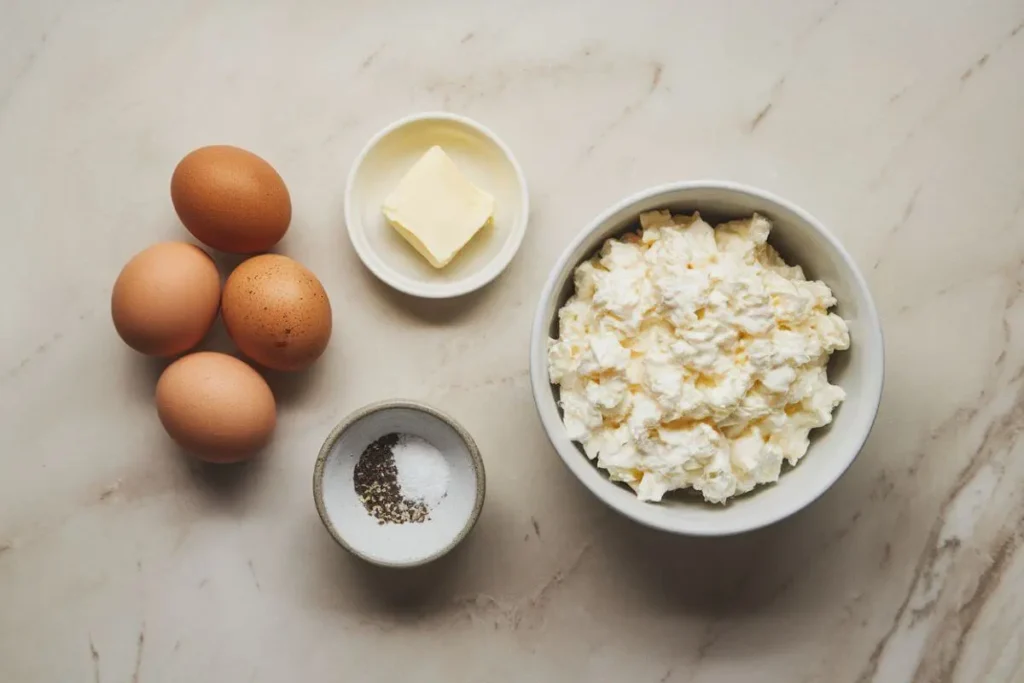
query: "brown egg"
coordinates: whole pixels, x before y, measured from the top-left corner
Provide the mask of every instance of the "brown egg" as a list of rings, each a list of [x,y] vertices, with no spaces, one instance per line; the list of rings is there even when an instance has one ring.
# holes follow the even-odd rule
[[[111,301],[112,318],[117,332],[128,345],[144,354],[168,357],[184,352],[198,344],[210,329],[216,317],[220,300],[220,279],[216,266],[210,256],[194,245],[178,242],[167,242],[154,245],[137,254],[125,265],[114,284]]]
[[[199,352],[182,357],[167,367],[159,378],[156,389],[156,403],[159,417],[168,434],[185,449],[204,461],[216,463],[238,462],[251,456],[269,441],[276,424],[276,407],[273,395],[265,380],[246,363],[229,355],[212,352]]]
[[[228,277],[222,297],[222,316],[228,332],[244,355],[267,367],[279,370],[299,370],[308,366],[320,356],[328,344],[332,328],[332,315],[330,303],[324,288],[314,274],[294,260],[278,254],[266,254],[243,261]]]
[[[291,221],[291,205],[289,193],[281,177],[272,166],[259,156],[237,147],[219,145],[199,148],[185,156],[175,168],[171,181],[171,199],[180,220],[195,237],[208,246],[225,252],[249,254],[267,251],[283,237]]]

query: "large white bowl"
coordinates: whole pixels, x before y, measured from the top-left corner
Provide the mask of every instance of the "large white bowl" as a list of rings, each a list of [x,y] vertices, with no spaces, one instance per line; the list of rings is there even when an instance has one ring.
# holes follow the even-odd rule
[[[865,443],[876,415],[882,391],[884,368],[883,338],[879,318],[867,284],[847,251],[818,220],[792,203],[761,190],[730,182],[701,181],[676,183],[651,188],[623,200],[599,216],[566,249],[554,267],[540,297],[531,337],[531,382],[541,421],[554,447],[569,469],[595,496],[619,512],[650,527],[686,535],[705,536],[730,535],[766,526],[793,514],[819,497],[846,471]],[[611,482],[566,435],[558,405],[558,388],[550,384],[547,369],[547,341],[558,334],[558,310],[573,293],[573,272],[579,264],[594,254],[606,239],[636,228],[640,212],[665,208],[682,213],[698,212],[711,223],[746,217],[757,211],[774,223],[769,241],[790,264],[802,266],[808,278],[822,280],[831,288],[838,302],[834,310],[850,324],[851,348],[834,355],[829,367],[829,380],[845,389],[847,395],[829,427],[813,431],[810,449],[796,467],[784,470],[777,485],[763,486],[722,506],[709,504],[688,496],[670,496],[660,503],[641,502],[628,487]]]

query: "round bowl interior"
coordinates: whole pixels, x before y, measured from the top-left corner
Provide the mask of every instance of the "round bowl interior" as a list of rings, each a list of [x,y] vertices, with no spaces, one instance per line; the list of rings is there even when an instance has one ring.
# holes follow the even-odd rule
[[[346,187],[345,209],[348,232],[359,257],[374,274],[392,287],[411,295],[429,298],[444,298],[462,295],[486,285],[504,270],[518,249],[525,233],[529,209],[527,190],[523,174],[511,151],[490,130],[467,118],[445,113],[430,113],[413,116],[396,122],[371,139],[353,166]],[[440,269],[433,268],[384,218],[381,205],[413,164],[433,145],[440,145],[469,180],[495,197],[495,212],[492,224],[476,234],[448,265]]]
[[[531,378],[535,400],[544,427],[559,456],[587,488],[612,508],[648,526],[682,534],[712,536],[739,533],[771,524],[803,508],[827,490],[852,463],[869,434],[880,401],[884,370],[883,342],[879,318],[865,281],[847,252],[816,219],[794,205],[768,193],[732,183],[710,181],[665,185],[633,195],[601,215],[567,248],[554,267],[540,298],[531,339]],[[789,264],[802,266],[808,278],[822,280],[831,288],[838,302],[833,310],[850,324],[851,349],[834,354],[829,365],[829,380],[845,389],[846,399],[834,412],[832,425],[811,432],[811,447],[796,467],[784,469],[778,484],[760,487],[723,505],[711,505],[692,495],[674,494],[657,503],[640,502],[630,488],[611,482],[566,435],[558,405],[558,387],[549,383],[547,368],[547,340],[558,336],[558,311],[573,293],[573,272],[579,264],[594,254],[606,240],[638,227],[638,214],[652,209],[670,209],[675,213],[700,213],[711,225],[760,213],[774,224],[769,240]]]
[[[411,402],[388,402],[367,407],[352,415],[336,427],[323,445],[316,464],[313,483],[315,503],[324,525],[335,540],[352,553],[374,564],[396,567],[420,565],[444,555],[458,544],[474,526],[484,502],[485,480],[482,460],[473,439],[452,419],[429,407]],[[355,490],[353,482],[354,468],[365,448],[380,437],[395,432],[418,436],[437,448],[448,462],[450,477],[446,496],[431,510],[428,520],[418,523],[382,524],[367,512]]]

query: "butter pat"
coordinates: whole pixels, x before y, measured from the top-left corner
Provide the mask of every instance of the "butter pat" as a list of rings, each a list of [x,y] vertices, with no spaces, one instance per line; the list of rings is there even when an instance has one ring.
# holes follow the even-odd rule
[[[494,209],[494,198],[471,183],[460,171],[452,159],[438,146],[433,146],[414,164],[387,198],[382,207],[385,218],[414,248],[436,268],[441,268],[448,264],[476,233],[492,221]]]

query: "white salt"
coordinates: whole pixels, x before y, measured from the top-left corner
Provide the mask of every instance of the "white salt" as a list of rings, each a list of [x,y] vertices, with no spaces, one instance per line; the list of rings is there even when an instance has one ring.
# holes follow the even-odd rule
[[[422,501],[429,509],[434,507],[446,496],[450,478],[450,469],[447,461],[440,451],[423,438],[409,434],[401,436],[397,445],[393,447],[392,454],[397,470],[397,482],[404,497],[416,501]]]

